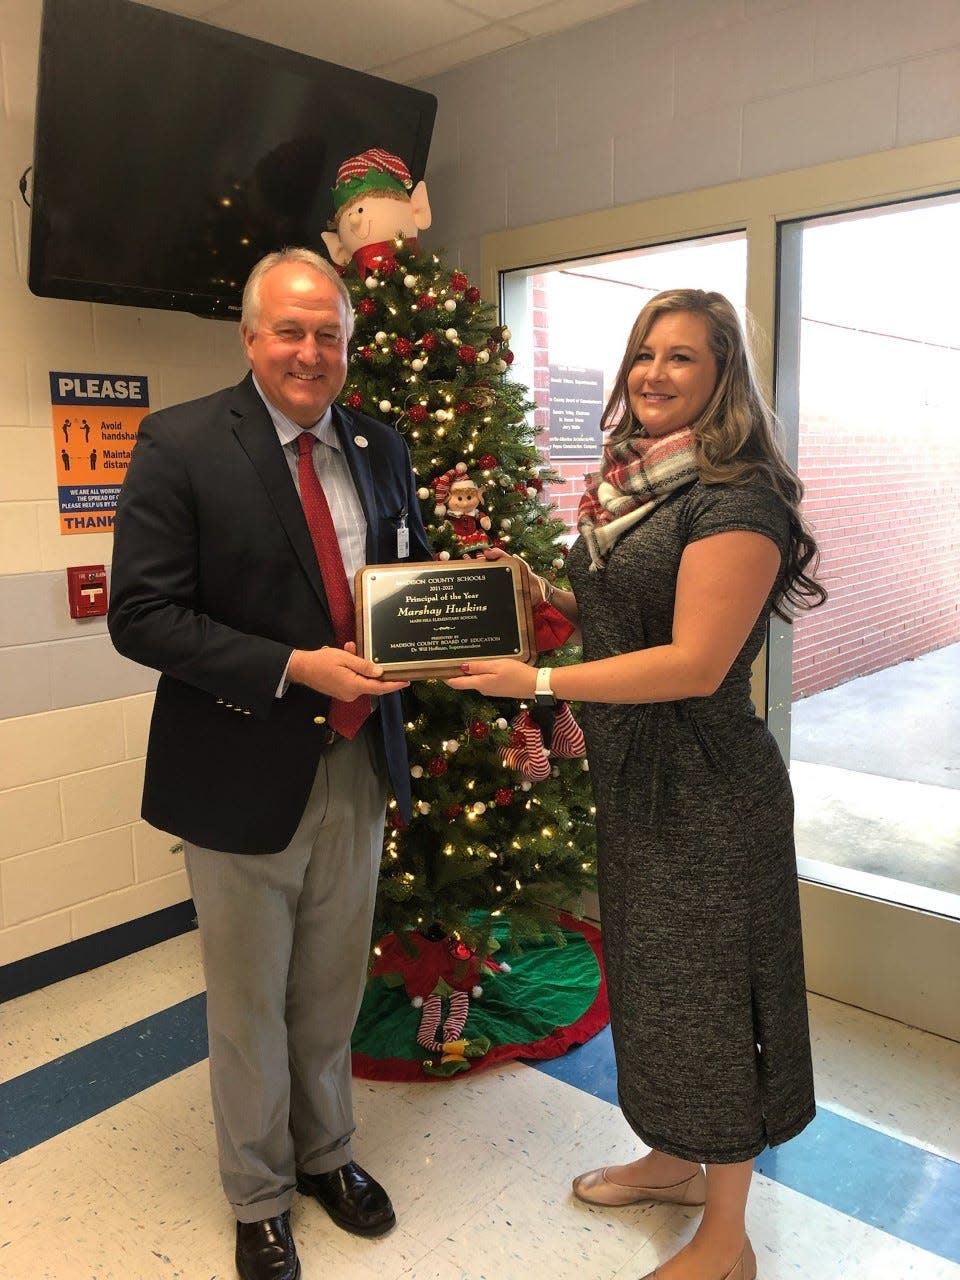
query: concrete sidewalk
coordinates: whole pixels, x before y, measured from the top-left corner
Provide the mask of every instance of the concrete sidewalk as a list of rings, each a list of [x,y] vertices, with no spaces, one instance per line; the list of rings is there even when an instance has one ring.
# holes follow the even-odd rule
[[[794,703],[791,726],[791,774],[796,800],[796,831],[798,855],[960,895],[960,647],[959,643]]]

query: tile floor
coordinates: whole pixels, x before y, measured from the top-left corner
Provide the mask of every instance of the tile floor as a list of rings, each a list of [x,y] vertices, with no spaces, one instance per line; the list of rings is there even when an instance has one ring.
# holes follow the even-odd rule
[[[219,1188],[202,1041],[202,984],[196,935],[191,932],[100,969],[0,1005],[0,1276],[5,1280],[234,1280],[232,1218]],[[313,1202],[297,1198],[291,1218],[307,1280],[636,1280],[669,1254],[695,1227],[694,1211],[655,1204],[605,1212],[579,1204],[568,1192],[573,1174],[637,1150],[612,1100],[614,1080],[608,1032],[564,1058],[539,1068],[518,1064],[449,1081],[408,1084],[355,1083],[358,1159],[389,1187],[398,1213],[399,1227],[381,1240],[363,1241],[338,1230]],[[764,1280],[960,1280],[960,1045],[813,996],[810,1002],[821,1114],[800,1139],[760,1158],[749,1208],[749,1227]]]

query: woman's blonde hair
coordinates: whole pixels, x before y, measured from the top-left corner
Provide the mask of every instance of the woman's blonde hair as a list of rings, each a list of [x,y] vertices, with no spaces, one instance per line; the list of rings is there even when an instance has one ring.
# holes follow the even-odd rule
[[[784,500],[790,523],[789,547],[773,607],[776,614],[788,622],[796,609],[816,607],[827,599],[826,591],[805,569],[812,564],[814,574],[819,560],[816,542],[800,514],[803,485],[787,462],[777,442],[778,424],[758,385],[751,354],[735,309],[723,294],[695,289],[676,289],[658,293],[643,308],[635,321],[610,395],[601,418],[601,429],[610,431],[611,444],[643,432],[642,424],[632,410],[627,379],[655,321],[666,313],[683,312],[701,316],[707,324],[711,349],[717,365],[717,383],[697,421],[692,424],[699,475],[702,483],[742,485],[757,479],[771,488]]]

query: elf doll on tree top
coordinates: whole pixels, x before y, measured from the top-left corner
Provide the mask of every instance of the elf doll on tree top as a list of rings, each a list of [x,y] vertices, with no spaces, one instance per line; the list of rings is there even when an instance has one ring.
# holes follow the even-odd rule
[[[329,231],[322,233],[322,238],[334,263],[345,266],[353,260],[362,274],[394,261],[395,240],[401,238],[415,247],[417,231],[430,228],[431,214],[426,186],[422,180],[414,186],[408,169],[400,158],[379,148],[373,148],[345,161],[338,170],[333,196],[336,214]]]

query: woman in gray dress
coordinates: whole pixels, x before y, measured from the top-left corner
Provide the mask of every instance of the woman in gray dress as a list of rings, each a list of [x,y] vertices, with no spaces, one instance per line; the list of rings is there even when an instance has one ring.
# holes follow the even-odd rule
[[[750,666],[762,647],[771,611],[788,621],[793,611],[822,603],[826,594],[806,569],[816,562],[816,546],[798,511],[803,488],[775,445],[773,416],[759,393],[737,314],[722,294],[678,289],[654,296],[636,319],[602,422],[609,432],[599,474],[590,478],[579,511],[580,536],[568,557],[572,592],[557,590],[531,574],[532,598],[546,598],[582,630],[583,663],[537,670],[513,661],[472,661],[449,684],[495,696],[580,701],[596,800],[601,920],[621,1109],[649,1151],[633,1162],[579,1175],[573,1192],[588,1203],[613,1207],[648,1200],[705,1206],[701,1223],[689,1243],[653,1273],[659,1280],[755,1280],[756,1261],[745,1231],[745,1209],[755,1155],[800,1133],[815,1111],[805,995],[790,781],[777,746],[750,702]]]

